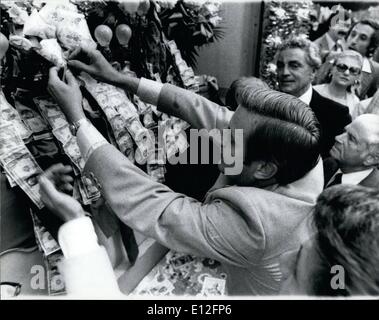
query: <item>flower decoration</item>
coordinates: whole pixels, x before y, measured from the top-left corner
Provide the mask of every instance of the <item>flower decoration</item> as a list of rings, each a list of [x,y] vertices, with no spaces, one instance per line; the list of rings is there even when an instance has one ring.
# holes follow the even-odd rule
[[[184,58],[192,68],[196,65],[197,48],[204,45],[219,39],[224,35],[219,23],[223,20],[220,16],[220,11],[221,1],[179,0],[176,4],[174,8],[162,10],[159,16],[161,20],[164,31],[168,38],[175,41]]]
[[[276,17],[276,19],[279,19],[280,20],[285,18],[286,16],[286,12],[283,8],[279,7],[274,7],[272,11],[273,11],[273,12]]]

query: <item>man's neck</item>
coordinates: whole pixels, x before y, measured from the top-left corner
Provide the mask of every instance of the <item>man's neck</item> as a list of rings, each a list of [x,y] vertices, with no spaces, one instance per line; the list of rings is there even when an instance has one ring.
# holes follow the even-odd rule
[[[330,40],[333,40],[331,41],[336,42],[337,41],[337,37],[336,39],[333,34],[329,31],[327,33],[328,37],[329,35]]]
[[[308,86],[302,89],[297,93],[294,95],[298,98],[301,97],[303,95],[310,89],[311,85],[310,83]]]

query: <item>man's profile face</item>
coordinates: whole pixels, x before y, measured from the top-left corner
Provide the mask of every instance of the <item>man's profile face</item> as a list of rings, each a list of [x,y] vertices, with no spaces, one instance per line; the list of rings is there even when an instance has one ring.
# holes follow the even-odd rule
[[[314,75],[314,71],[312,67],[307,63],[306,58],[306,52],[299,48],[291,48],[280,51],[277,62],[277,72],[279,84],[280,91],[290,94],[296,97],[299,97],[305,93],[311,84]]]
[[[362,56],[366,56],[369,45],[372,37],[375,31],[371,26],[365,24],[357,23],[359,24],[355,25],[348,36],[347,41],[347,47],[352,50],[359,52]]]
[[[358,117],[358,118],[345,128],[345,132],[335,138],[335,143],[333,147],[330,152],[330,154],[334,159],[338,161],[342,169],[344,168],[348,169],[361,168],[364,166],[364,162],[366,158],[369,153],[369,138],[371,134],[370,129],[367,125],[362,117]]]

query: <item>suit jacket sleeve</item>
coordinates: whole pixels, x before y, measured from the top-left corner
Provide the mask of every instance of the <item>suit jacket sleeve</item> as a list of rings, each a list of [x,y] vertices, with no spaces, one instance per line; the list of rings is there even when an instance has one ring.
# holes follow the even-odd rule
[[[228,127],[231,118],[234,113],[227,108],[220,106],[201,96],[192,92],[169,84],[164,84],[160,93],[158,101],[158,108],[159,110],[168,114],[173,115],[184,120],[190,124],[193,128],[200,129],[204,128],[208,130],[215,129],[213,128],[222,129]]]
[[[149,176],[135,166],[121,153],[111,145],[104,145],[94,151],[87,162],[85,169],[87,173],[92,172],[99,183],[104,197],[107,203],[122,221],[134,229],[146,235],[155,239],[166,247],[182,252],[212,258],[222,262],[246,267],[247,255],[249,255],[249,260],[260,259],[264,245],[264,234],[262,225],[257,214],[254,223],[249,224],[248,232],[254,234],[254,241],[243,238],[241,234],[247,233],[246,224],[235,205],[216,199],[206,205],[202,203],[178,193],[174,192],[166,186],[151,180]]]

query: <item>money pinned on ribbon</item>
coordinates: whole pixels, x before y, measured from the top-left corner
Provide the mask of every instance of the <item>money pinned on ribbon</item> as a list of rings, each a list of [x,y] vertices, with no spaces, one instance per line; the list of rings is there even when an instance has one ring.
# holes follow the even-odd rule
[[[54,296],[58,295],[62,295],[66,293],[64,278],[59,269],[59,265],[64,258],[61,250],[58,251],[45,257],[45,264],[47,269],[48,291],[49,295]]]
[[[15,132],[17,132],[22,139],[25,140],[29,139],[32,135],[32,131],[26,127],[17,111],[9,104],[4,95],[2,91],[0,91],[0,115],[1,119],[7,121],[12,122],[12,123],[15,127]]]
[[[11,181],[22,189],[40,210],[44,206],[41,200],[39,190],[38,177],[42,172],[42,170],[37,163],[27,148],[15,129],[14,124],[5,121],[0,124],[0,162]]]

